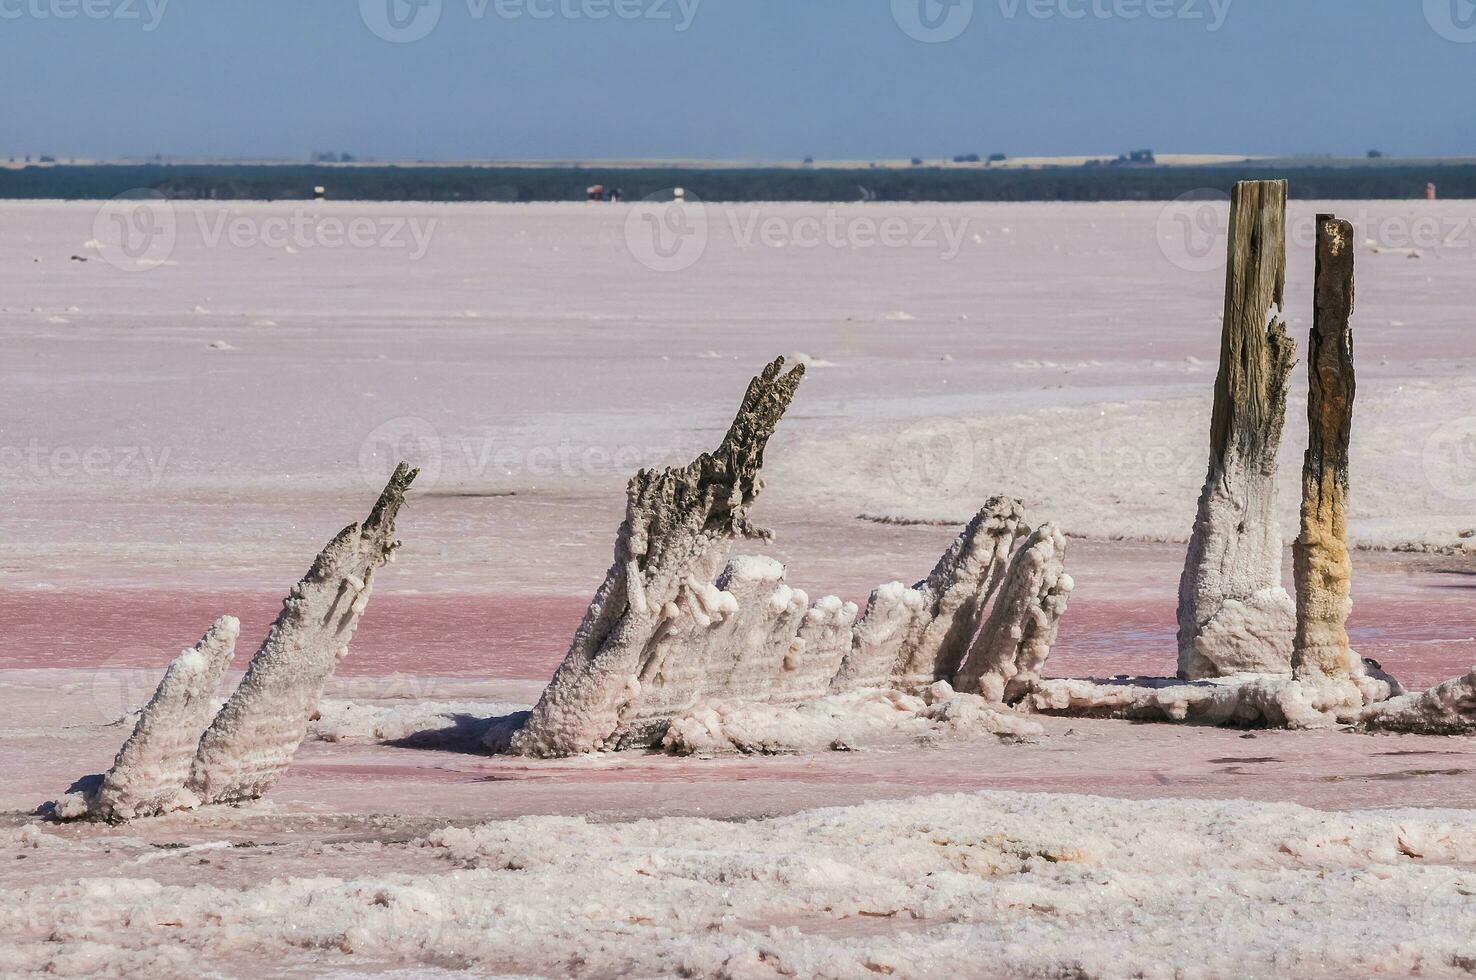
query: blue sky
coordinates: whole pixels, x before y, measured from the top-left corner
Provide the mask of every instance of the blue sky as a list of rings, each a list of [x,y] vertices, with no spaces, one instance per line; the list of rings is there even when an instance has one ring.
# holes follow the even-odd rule
[[[1302,153],[1476,155],[1476,5],[1470,0],[971,0],[811,0],[0,0],[0,153],[70,156],[177,155],[302,157],[316,149],[411,159],[657,157],[864,159],[999,151],[1014,155],[1096,153],[1148,146],[1163,152]]]

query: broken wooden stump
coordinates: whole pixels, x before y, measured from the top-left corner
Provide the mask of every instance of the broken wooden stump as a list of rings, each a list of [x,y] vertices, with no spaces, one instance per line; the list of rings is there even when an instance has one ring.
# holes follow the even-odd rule
[[[1351,653],[1345,624],[1351,609],[1351,562],[1347,545],[1350,431],[1356,390],[1350,320],[1354,304],[1354,226],[1329,214],[1317,215],[1314,317],[1308,348],[1308,399],[1309,445],[1303,461],[1300,533],[1294,544],[1296,615],[1293,668],[1297,676],[1319,675],[1330,678],[1347,678],[1361,671],[1362,664]]]
[[[1223,330],[1211,428],[1209,466],[1180,582],[1178,616],[1179,675],[1187,680],[1241,673],[1289,673],[1295,620],[1293,602],[1281,584],[1281,539],[1274,511],[1277,456],[1284,424],[1287,381],[1294,363],[1294,345],[1277,313],[1284,307],[1286,181],[1238,182],[1232,195]]]
[[[763,486],[759,478],[765,446],[790,403],[804,374],[803,364],[783,374],[784,358],[778,358],[751,382],[729,431],[713,454],[704,453],[686,467],[637,473],[628,486],[626,518],[617,535],[614,561],[580,625],[570,649],[523,728],[512,736],[513,751],[534,756],[568,755],[600,749],[620,725],[623,712],[641,696],[641,676],[650,666],[658,633],[680,628],[684,618],[700,623],[717,612],[711,584],[725,561],[730,543],[738,537],[768,538],[768,533],[751,525],[747,512]]]
[[[319,554],[305,577],[292,588],[260,649],[252,659],[241,682],[201,739],[182,798],[186,805],[239,802],[259,798],[289,766],[330,676],[344,656],[370,597],[376,570],[392,560],[399,543],[395,538],[395,519],[418,472],[400,463],[365,521],[345,528]]]

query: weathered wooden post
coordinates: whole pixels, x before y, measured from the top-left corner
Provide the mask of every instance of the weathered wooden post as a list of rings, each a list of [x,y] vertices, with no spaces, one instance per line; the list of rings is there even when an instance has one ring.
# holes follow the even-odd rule
[[[321,698],[326,683],[344,657],[370,597],[377,569],[392,561],[400,543],[395,537],[395,521],[418,471],[400,463],[365,521],[347,526],[319,554],[305,577],[292,588],[267,636],[252,659],[241,682],[200,738],[182,797],[183,805],[237,803],[258,798],[287,770]]]
[[[1246,672],[1289,672],[1295,617],[1292,600],[1281,584],[1281,540],[1274,512],[1277,458],[1285,417],[1286,384],[1294,362],[1295,346],[1277,315],[1284,305],[1286,181],[1249,181],[1236,184],[1230,203],[1228,257],[1222,339],[1211,429],[1209,466],[1180,584],[1178,615],[1179,674],[1192,679]]]
[[[1354,304],[1354,231],[1352,225],[1329,214],[1317,215],[1314,316],[1308,351],[1309,401],[1309,445],[1303,467],[1300,533],[1294,545],[1296,621],[1293,667],[1297,676],[1319,675],[1348,678],[1352,666],[1345,623],[1351,610],[1351,564],[1346,541],[1350,430],[1356,388],[1350,322]]]

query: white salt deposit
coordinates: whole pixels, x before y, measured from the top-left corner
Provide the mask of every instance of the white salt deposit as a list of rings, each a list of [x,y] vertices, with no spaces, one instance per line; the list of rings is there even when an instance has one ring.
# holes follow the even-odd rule
[[[740,822],[672,818],[612,824],[567,817],[538,817],[435,831],[416,843],[375,845],[365,856],[375,870],[351,876],[286,876],[243,884],[168,883],[150,878],[82,877],[0,893],[0,962],[16,973],[155,975],[263,969],[273,973],[442,968],[523,975],[866,976],[1334,977],[1459,976],[1476,962],[1472,897],[1476,892],[1476,816],[1449,810],[1321,812],[1290,805],[1171,800],[1132,802],[1068,795],[984,793],[936,796]],[[316,864],[343,863],[362,843],[317,844]],[[230,860],[230,850],[192,853],[190,861]],[[28,848],[51,834],[9,839]],[[159,876],[176,862],[155,862],[146,873]],[[96,851],[111,844],[69,844]]]
[[[686,755],[732,752],[767,754],[832,749],[844,750],[889,737],[977,737],[985,735],[1031,736],[1043,733],[1040,725],[1011,711],[988,706],[979,695],[955,694],[945,682],[939,682],[919,697],[895,690],[862,690],[794,705],[779,705],[742,701],[705,700],[674,719],[661,745],[666,751]]]

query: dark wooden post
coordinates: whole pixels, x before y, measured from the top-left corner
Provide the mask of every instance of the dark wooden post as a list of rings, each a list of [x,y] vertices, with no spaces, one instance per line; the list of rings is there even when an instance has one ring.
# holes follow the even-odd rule
[[[1354,305],[1354,231],[1352,225],[1329,214],[1319,214],[1317,220],[1314,320],[1309,342],[1308,368],[1309,386],[1309,447],[1304,458],[1300,530],[1294,549],[1297,620],[1293,665],[1297,675],[1316,673],[1332,677],[1349,677],[1351,665],[1346,621],[1351,609],[1351,564],[1346,540],[1350,429],[1356,389],[1350,319]]]

